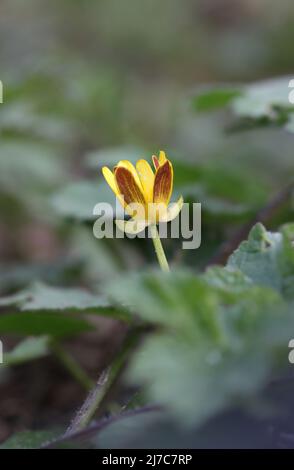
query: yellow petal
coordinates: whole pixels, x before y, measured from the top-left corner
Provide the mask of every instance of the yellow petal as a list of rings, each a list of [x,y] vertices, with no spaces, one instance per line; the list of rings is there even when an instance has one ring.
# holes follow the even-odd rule
[[[152,202],[153,200],[153,192],[154,178],[154,174],[149,163],[145,160],[142,159],[137,162],[136,167],[138,175],[140,179],[144,194],[146,202]]]
[[[104,166],[102,169],[103,176],[114,193],[122,206],[123,208],[126,205],[124,200],[121,196],[121,194],[116,182],[115,176],[114,174],[108,167]]]
[[[161,222],[168,222],[176,218],[180,212],[183,206],[184,201],[182,196],[181,195],[177,202],[173,203],[172,203],[168,206],[166,216],[162,217],[160,221]]]
[[[164,164],[167,160],[166,155],[164,151],[160,151],[159,156],[159,162],[160,166]]]
[[[148,224],[146,221],[142,221],[142,220],[139,221],[131,219],[129,221],[119,220],[115,220],[115,222],[118,228],[125,233],[134,235],[139,233],[143,231]]]
[[[140,179],[134,166],[130,161],[126,160],[122,160],[120,161],[119,161],[115,168],[115,170],[120,167],[121,167],[125,168],[131,172],[137,184],[140,188],[143,193],[143,187],[142,187]]]
[[[105,165],[102,169],[102,173],[106,181],[116,196],[119,194],[119,190],[117,186],[115,177],[114,173],[107,167]]]
[[[124,198],[125,204],[128,205],[133,203],[137,203],[141,204],[145,207],[145,200],[143,192],[141,189],[141,183],[138,185],[136,180],[132,172],[124,166],[118,166],[115,170],[115,176],[116,182],[119,192]]]
[[[153,155],[152,158],[153,163],[155,170],[157,170],[159,166],[159,161],[157,156],[155,155]]]
[[[156,172],[154,184],[153,195],[153,201],[156,203],[163,203],[168,205],[172,193],[173,185],[173,168],[171,162],[167,159],[164,164],[159,167]]]

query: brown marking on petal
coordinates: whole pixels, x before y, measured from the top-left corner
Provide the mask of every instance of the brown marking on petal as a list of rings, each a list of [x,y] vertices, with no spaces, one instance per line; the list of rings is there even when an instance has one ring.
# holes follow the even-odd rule
[[[152,158],[153,163],[156,170],[159,168],[159,161],[157,157],[158,156],[153,155]]]
[[[168,204],[172,192],[173,180],[173,171],[171,163],[167,160],[163,165],[158,168],[156,173],[154,185],[154,192],[153,201],[156,203],[163,203]]]
[[[128,205],[132,203],[136,203],[145,204],[145,200],[143,195],[135,180],[135,179],[131,172],[127,169],[123,167],[117,167],[115,171],[115,176],[117,185],[120,192],[124,198],[125,205]]]

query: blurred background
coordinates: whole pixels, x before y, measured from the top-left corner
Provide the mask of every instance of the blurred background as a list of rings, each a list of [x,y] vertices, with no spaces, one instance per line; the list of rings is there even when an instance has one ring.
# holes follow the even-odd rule
[[[110,191],[102,180],[100,169],[105,162],[111,165],[120,159],[148,158],[163,148],[178,167],[175,193],[180,192],[188,199],[203,203],[203,242],[200,250],[182,253],[179,241],[166,241],[165,245],[172,264],[190,264],[200,270],[230,232],[269,200],[293,175],[293,135],[277,128],[237,133],[224,132],[231,116],[228,110],[199,114],[192,107],[192,95],[203,85],[220,83],[239,84],[293,73],[294,5],[292,0],[160,0],[123,0],[2,0],[0,8],[0,77],[4,86],[4,102],[0,107],[0,295],[7,295],[37,280],[60,286],[78,285],[100,292],[104,282],[121,272],[138,269],[154,261],[152,246],[143,240],[95,240],[92,234],[92,210],[97,201],[114,200]],[[2,379],[0,395],[0,439],[5,439],[12,431],[64,421],[81,401],[83,392],[52,359],[48,359],[47,368],[37,363],[21,366]],[[83,337],[70,344],[73,353],[95,378],[124,334],[124,327],[112,320],[99,320],[99,333]],[[15,344],[11,337],[6,344]]]

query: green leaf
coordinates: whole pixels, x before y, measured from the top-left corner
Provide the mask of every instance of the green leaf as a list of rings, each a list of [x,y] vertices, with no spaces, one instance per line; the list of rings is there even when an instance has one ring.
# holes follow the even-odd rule
[[[1,139],[0,148],[0,197],[1,209],[5,218],[14,220],[19,223],[19,216],[25,214],[32,215],[34,219],[40,218],[41,221],[52,223],[52,212],[48,206],[48,194],[54,190],[57,186],[63,184],[68,174],[66,170],[64,161],[54,148],[44,143],[33,143],[28,140],[22,139],[15,140],[11,139]]]
[[[91,293],[79,288],[69,288],[53,287],[39,282],[24,290],[11,296],[0,298],[0,307],[16,307],[24,312],[48,312],[61,313],[72,312],[96,314],[126,318],[125,314],[121,308],[119,309],[114,308],[105,297]]]
[[[189,331],[195,338],[196,334],[201,335],[202,328],[208,328],[217,340],[219,332],[219,317],[215,309],[217,301],[217,296],[205,282],[199,278],[192,276],[184,271],[174,272],[172,276],[155,271],[145,273],[141,276],[135,275],[131,275],[124,279],[120,279],[110,284],[109,288],[106,288],[110,297],[114,299],[117,303],[125,306],[135,313],[139,314],[144,320],[151,322],[162,324],[169,328],[174,328],[178,333],[184,330],[186,335]],[[198,308],[198,315],[194,314]],[[199,297],[202,301],[199,306]]]
[[[241,90],[233,87],[226,87],[220,88],[210,88],[199,91],[193,99],[193,107],[198,111],[208,111],[223,107],[227,105],[235,98],[241,95]]]
[[[243,272],[237,269],[229,267],[224,268],[219,266],[215,266],[210,268],[205,271],[204,277],[207,282],[214,287],[219,289],[225,292],[232,292],[238,294],[245,291],[253,285],[252,281],[249,277],[245,276]]]
[[[294,106],[289,103],[289,83],[292,77],[283,77],[281,78],[261,81],[244,87],[242,95],[234,100],[232,106],[235,113],[240,116],[249,116],[255,118],[264,116],[271,117],[271,113],[275,112],[275,107],[279,107],[294,110]]]
[[[115,197],[106,182],[79,181],[81,182],[72,183],[64,187],[52,196],[51,203],[55,212],[62,216],[83,221],[91,221],[97,218],[93,213],[93,209],[97,203],[102,202],[109,203],[113,208],[115,205]]]
[[[158,271],[138,273],[113,282],[106,289],[113,300],[139,315],[142,319],[156,326],[154,334],[149,335],[132,361],[128,374],[128,380],[133,384],[143,385],[148,400],[161,404],[185,426],[198,425],[216,412],[238,403],[238,405],[260,391],[272,373],[287,365],[288,343],[294,329],[293,304],[287,304],[287,299],[291,299],[288,282],[292,275],[293,246],[289,238],[293,233],[293,226],[284,227],[281,233],[270,234],[259,223],[252,231],[247,242],[243,242],[233,257],[243,259],[252,254],[250,269],[243,269],[243,262],[229,263],[224,267],[215,267],[198,276],[188,271],[173,271],[166,275]]]
[[[17,187],[20,198],[27,197],[26,191],[30,194],[37,192],[41,194],[56,186],[64,181],[65,173],[65,166],[56,153],[48,146],[27,141],[15,141],[6,139],[0,143],[0,176],[1,190],[14,194]],[[26,162],[25,167],[23,164],[24,158]]]
[[[64,288],[48,286],[42,283],[34,283],[31,287],[17,294],[0,299],[0,306],[17,305],[24,311],[31,310],[54,310],[52,311],[61,310],[87,310],[103,308],[109,306],[107,300],[97,295],[92,294],[84,290],[77,288]]]
[[[76,317],[58,313],[49,312],[33,312],[27,311],[8,314],[0,314],[0,333],[14,333],[24,335],[33,335],[37,336],[42,335],[48,335],[56,337],[63,337],[78,334],[92,329],[88,322],[83,319]]]
[[[19,343],[13,350],[8,352],[4,353],[4,365],[12,366],[20,364],[27,361],[40,358],[46,356],[49,352],[49,338],[46,336],[42,337],[32,338],[27,338]]]
[[[3,443],[0,445],[0,449],[36,449],[41,447],[41,445],[48,441],[49,441],[55,437],[57,433],[56,431],[24,431],[15,434]]]
[[[288,340],[287,331],[283,331],[282,338],[278,332],[283,305],[277,294],[270,290],[253,286],[236,275],[236,287],[232,278],[225,276],[230,287],[224,289],[225,282],[214,290],[210,279],[210,287],[205,289],[203,282],[193,275],[174,272],[167,276],[159,274],[137,276],[137,281],[133,287],[128,282],[121,282],[121,289],[124,289],[124,298],[140,316],[162,326],[157,333],[147,339],[138,354],[133,358],[128,375],[131,384],[144,384],[149,399],[162,404],[185,425],[198,424],[216,411],[244,398],[260,389],[277,357],[276,342],[286,350]],[[286,316],[287,328],[294,326],[294,321]],[[116,285],[112,295],[117,296]]]
[[[276,233],[268,232],[261,224],[257,224],[252,228],[247,241],[242,242],[238,249],[231,255],[228,261],[228,266],[239,269],[255,283],[260,285],[269,286],[294,299],[294,290],[293,286],[294,274],[294,259],[293,248],[286,229],[281,233]]]
[[[68,121],[56,114],[51,116],[48,114],[38,112],[30,100],[18,99],[17,101],[11,102],[7,102],[0,115],[0,125],[3,132],[14,132],[21,135],[27,135],[50,140],[54,142],[66,142],[68,141],[73,130],[70,126]]]
[[[288,131],[293,132],[293,116],[294,106],[290,103],[289,98],[290,91],[289,84],[292,77],[286,76],[280,78],[261,81],[252,84],[235,87],[228,88],[224,90],[216,88],[212,88],[203,92],[200,91],[193,100],[194,108],[199,111],[212,109],[229,105],[238,119],[237,123],[231,126],[231,130],[248,130],[260,127],[265,127],[273,124],[284,127]]]

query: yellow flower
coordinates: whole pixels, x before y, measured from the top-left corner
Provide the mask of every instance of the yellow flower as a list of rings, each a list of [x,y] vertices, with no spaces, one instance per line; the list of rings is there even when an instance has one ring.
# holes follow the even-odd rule
[[[112,171],[107,167],[102,167],[102,172],[107,182],[126,211],[132,218],[126,222],[122,220],[116,220],[116,223],[120,229],[128,233],[136,234],[143,230],[147,225],[170,221],[178,215],[183,205],[183,199],[181,196],[176,203],[169,205],[173,187],[173,168],[171,163],[166,157],[165,152],[161,151],[159,157],[155,156],[152,157],[155,173],[147,161],[142,159],[137,162],[135,167],[132,163],[127,160],[122,160],[116,165]]]

